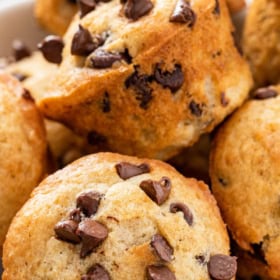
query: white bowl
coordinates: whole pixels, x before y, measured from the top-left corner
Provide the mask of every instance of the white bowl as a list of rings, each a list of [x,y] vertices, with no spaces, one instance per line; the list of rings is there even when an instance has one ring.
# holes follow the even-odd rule
[[[46,35],[44,31],[39,27],[34,18],[33,13],[33,0],[0,0],[0,32],[1,36],[0,45],[0,57],[10,55],[12,51],[11,46],[13,40],[18,39],[22,40],[29,48],[33,50],[36,49],[37,43]]]

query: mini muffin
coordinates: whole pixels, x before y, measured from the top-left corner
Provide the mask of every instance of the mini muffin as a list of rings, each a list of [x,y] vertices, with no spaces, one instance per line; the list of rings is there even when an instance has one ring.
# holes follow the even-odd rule
[[[1,182],[0,195],[0,206],[1,210],[0,225],[0,247],[3,244],[7,230],[12,219],[15,214],[28,198],[31,192],[37,185],[45,175],[46,169],[46,141],[45,130],[43,120],[32,99],[28,91],[24,90],[16,79],[6,74],[0,73],[0,119],[1,117],[0,126],[1,133],[0,142],[1,157],[0,164],[0,178]]]
[[[247,65],[236,49],[231,33],[233,29],[225,1],[197,1],[171,0],[153,1],[149,0],[131,1],[112,0],[106,3],[99,2],[93,10],[81,13],[74,20],[64,38],[65,45],[62,63],[54,79],[55,90],[48,93],[40,102],[39,106],[47,117],[63,122],[80,134],[88,137],[92,143],[102,145],[110,150],[133,155],[167,159],[178,153],[182,148],[192,145],[202,133],[210,131],[230,113],[244,101],[251,85],[251,75]],[[51,43],[49,39],[41,45]]]
[[[77,6],[75,0],[35,0],[35,6],[34,10],[35,16],[38,21],[48,32],[60,35],[64,34],[72,18],[77,11]]]
[[[4,70],[6,71],[19,79],[23,83],[24,88],[28,89],[32,96],[37,100],[39,99],[44,95],[46,91],[51,90],[52,86],[50,82],[52,76],[57,69],[56,65],[48,62],[45,60],[40,52],[34,52],[31,56],[20,61],[11,64]],[[96,148],[88,144],[87,139],[80,137],[73,133],[74,132],[62,124],[57,122],[45,119],[45,123],[47,132],[47,138],[50,150],[56,163],[56,166],[61,167],[82,156],[91,152],[96,151]]]
[[[220,207],[224,218],[235,240],[242,249],[258,257],[261,261],[259,265],[263,266],[262,271],[266,271],[271,278],[280,280],[280,210],[279,195],[280,185],[279,181],[280,173],[280,150],[278,144],[280,140],[280,94],[280,86],[259,89],[253,95],[256,100],[250,100],[229,119],[219,130],[215,138],[211,152],[210,161],[210,173],[213,191]]]
[[[254,0],[251,5],[245,22],[245,26],[243,36],[243,48],[245,57],[247,58],[251,66],[252,71],[256,86],[267,86],[271,84],[277,84],[280,80],[279,76],[280,68],[280,0]]]
[[[82,158],[47,178],[33,193],[31,198],[17,214],[10,228],[4,247],[3,261],[4,265],[3,280],[16,279],[26,280],[31,279],[65,279],[69,280],[86,279],[138,280],[147,279],[153,280],[160,279],[177,280],[190,279],[209,279],[209,277],[222,280],[233,279],[236,271],[236,257],[229,257],[229,242],[227,232],[215,202],[206,185],[193,179],[185,178],[168,165],[160,161],[136,158],[108,153],[100,153]]]

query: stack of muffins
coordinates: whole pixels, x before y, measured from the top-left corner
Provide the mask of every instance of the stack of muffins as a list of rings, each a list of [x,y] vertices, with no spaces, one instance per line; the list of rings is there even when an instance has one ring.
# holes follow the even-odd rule
[[[110,280],[233,280],[280,279],[280,169],[278,165],[280,150],[277,144],[280,139],[280,89],[277,71],[280,67],[280,39],[279,24],[280,2],[276,0],[255,0],[249,10],[241,43],[243,52],[236,41],[230,15],[244,7],[244,1],[206,0],[191,1],[185,0],[36,0],[35,15],[41,25],[52,33],[38,44],[39,51],[31,53],[18,41],[14,47],[16,60],[0,73],[2,133],[0,144],[5,156],[0,162],[2,183],[0,192],[3,212],[0,233],[4,270],[2,279],[7,280]]]

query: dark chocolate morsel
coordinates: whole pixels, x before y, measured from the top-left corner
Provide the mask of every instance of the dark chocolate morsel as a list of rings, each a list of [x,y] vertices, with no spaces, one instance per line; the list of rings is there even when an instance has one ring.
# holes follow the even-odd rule
[[[147,267],[147,276],[148,280],[176,280],[176,278],[173,272],[169,270],[169,268],[163,265],[151,265]]]
[[[170,22],[186,23],[188,27],[193,27],[196,21],[196,15],[192,9],[191,8],[189,2],[188,2],[185,0],[178,0],[178,1],[172,14],[170,17]]]
[[[86,57],[104,43],[104,39],[101,36],[97,35],[93,37],[92,36],[88,30],[86,29],[81,25],[79,25],[79,30],[75,33],[72,41],[71,50],[71,54],[73,55],[84,56]]]
[[[267,88],[261,88],[256,90],[253,94],[253,98],[255,99],[262,100],[276,97],[278,95],[277,90],[276,92],[273,88],[269,88],[269,87]]]
[[[56,234],[56,237],[61,240],[72,243],[77,244],[81,241],[79,237],[76,233],[76,231],[78,227],[78,223],[72,220],[68,220],[66,221],[62,221],[56,224],[54,230]]]
[[[165,88],[169,88],[170,89],[172,93],[174,93],[179,89],[180,89],[183,84],[184,80],[184,75],[181,68],[181,65],[176,64],[175,67],[175,69],[171,72],[166,71],[162,71],[157,63],[154,74],[155,80]]]
[[[153,3],[149,0],[126,0],[124,6],[124,13],[127,18],[134,20],[136,20],[141,17],[147,14],[151,11],[153,7]]]
[[[87,14],[95,9],[96,5],[96,1],[94,0],[78,0],[78,5],[81,15],[80,17],[82,18],[83,17]]]
[[[151,246],[155,251],[159,258],[164,261],[169,262],[172,260],[173,253],[173,249],[170,245],[165,238],[158,234],[153,235],[151,245]]]
[[[229,280],[233,278],[236,274],[237,268],[237,258],[235,257],[228,256],[226,255],[218,254],[210,257],[210,260],[208,264],[208,271],[211,277],[216,280]]]
[[[81,214],[81,210],[77,208],[73,210],[69,213],[69,218],[77,223],[81,222],[82,217]]]
[[[199,105],[200,104],[198,104],[194,101],[192,100],[189,105],[189,108],[192,114],[198,117],[200,117],[202,114],[202,110]]]
[[[77,198],[77,208],[81,209],[81,211],[86,215],[84,216],[89,217],[97,212],[101,198],[101,194],[97,192],[92,191],[88,191],[88,192],[81,193]]]
[[[127,162],[121,162],[121,163],[115,165],[118,174],[120,177],[121,178],[125,180],[130,178],[136,176],[146,173],[149,173],[150,171],[150,167],[148,164],[144,163],[139,165],[135,165]]]
[[[171,189],[171,183],[170,179],[166,177],[161,177],[163,178],[159,181],[147,180],[141,182],[140,187],[150,198],[151,199],[159,205],[161,205],[168,199]]]
[[[13,55],[16,61],[18,61],[22,59],[30,56],[31,54],[30,50],[29,49],[22,41],[18,40],[14,40],[12,43]]]
[[[101,69],[108,68],[112,67],[112,66],[115,62],[120,61],[123,59],[122,54],[118,53],[113,53],[98,49],[90,56],[90,67],[93,68]]]
[[[106,143],[107,141],[106,137],[94,131],[92,131],[88,134],[87,139],[89,144],[92,145],[100,145]]]
[[[88,219],[86,219],[80,223],[76,232],[78,236],[80,236],[82,240],[82,246],[80,254],[80,258],[84,258],[93,252],[93,250],[97,248],[107,237],[108,235],[108,231],[106,227],[100,223],[96,221]]]
[[[180,211],[183,212],[184,218],[190,227],[193,223],[193,215],[192,213],[186,204],[178,202],[179,203],[172,203],[170,206],[170,212],[172,213],[176,213]]]
[[[264,264],[267,265],[267,261],[266,261],[264,252],[262,247],[263,243],[264,242],[259,242],[261,243],[256,244],[258,243],[251,244],[251,246],[254,252],[253,257],[260,261]]]
[[[61,38],[61,37],[53,35],[50,35],[46,37],[45,38],[42,42],[38,44],[38,48],[42,53],[46,60],[52,63],[59,64],[62,62],[62,51],[64,47],[64,44],[62,39]]]
[[[111,279],[109,274],[105,268],[99,264],[95,264],[88,270],[87,274],[82,276],[81,280],[109,280]]]

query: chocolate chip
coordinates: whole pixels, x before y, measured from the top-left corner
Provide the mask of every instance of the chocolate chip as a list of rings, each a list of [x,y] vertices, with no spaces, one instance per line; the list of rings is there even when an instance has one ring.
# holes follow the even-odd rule
[[[81,250],[80,255],[81,258],[85,258],[87,256],[96,248],[106,239],[108,235],[108,231],[106,227],[100,223],[96,221],[88,219],[83,220],[79,225],[76,233],[81,237],[82,241],[82,246]]]
[[[172,259],[173,253],[173,249],[170,245],[165,238],[158,234],[154,234],[152,238],[151,245],[154,250],[161,260],[168,262],[170,262]]]
[[[23,91],[22,96],[25,100],[33,102],[35,102],[35,101],[30,92],[28,92],[30,91],[24,88]]]
[[[14,40],[12,44],[13,54],[14,57],[16,61],[18,61],[22,60],[22,59],[30,56],[31,54],[30,50],[28,48],[22,41],[18,40]]]
[[[123,51],[122,56],[123,59],[127,64],[131,64],[132,63],[132,59],[133,59],[129,53],[129,50],[126,48],[124,52]]]
[[[254,252],[253,257],[262,262],[262,263],[267,265],[267,261],[266,261],[264,252],[262,246],[263,242],[259,242],[261,243],[250,244]]]
[[[64,47],[64,44],[62,40],[59,36],[51,35],[50,35],[46,37],[45,38],[42,42],[38,44],[38,48],[42,53],[46,60],[52,63],[60,64],[62,60],[62,51]]]
[[[273,88],[269,88],[269,87],[267,88],[261,88],[256,90],[253,94],[253,98],[255,99],[262,100],[276,97],[278,94]]]
[[[184,75],[181,69],[181,65],[176,64],[175,67],[175,68],[172,72],[166,71],[163,72],[160,68],[158,63],[157,63],[154,74],[155,80],[165,88],[169,88],[170,89],[172,93],[174,93],[183,85],[184,79]]]
[[[228,256],[227,255],[217,254],[218,255],[211,256],[208,265],[208,271],[211,277],[216,280],[228,280],[232,279],[235,275],[237,270],[237,258]]]
[[[72,4],[76,4],[78,2],[75,0],[68,0],[68,2]]]
[[[104,43],[104,39],[101,36],[97,35],[93,37],[91,36],[90,32],[81,25],[79,25],[79,30],[75,33],[72,41],[71,50],[71,54],[74,55],[83,56],[87,56]]]
[[[97,212],[99,205],[101,197],[101,194],[97,192],[91,191],[87,191],[89,192],[85,192],[79,195],[77,199],[77,208],[81,209],[81,211],[86,215],[84,216],[89,217]]]
[[[140,187],[149,197],[159,205],[162,205],[168,198],[170,193],[171,187],[171,183],[170,179],[166,177],[161,177],[163,178],[159,181],[147,180],[141,182]]]
[[[186,204],[178,202],[179,203],[172,203],[170,206],[170,212],[172,213],[176,213],[180,211],[183,212],[184,218],[190,227],[193,223],[193,215],[192,213]]]
[[[125,180],[135,176],[150,172],[150,167],[149,165],[145,163],[138,165],[133,164],[126,162],[121,162],[121,163],[115,165],[118,174],[121,178]]]
[[[170,271],[169,268],[163,265],[151,265],[147,267],[147,276],[148,280],[176,280],[176,278],[173,272]]]
[[[149,0],[129,0],[125,1],[122,1],[123,3],[125,2],[124,11],[126,17],[133,20],[136,20],[141,17],[147,14],[151,11],[153,7],[153,3]]]
[[[118,61],[121,61],[123,57],[122,56],[120,53],[113,53],[102,50],[97,50],[91,55],[90,60],[90,66],[91,68],[95,68],[102,69],[112,67],[113,64]]]
[[[28,76],[24,74],[16,72],[15,72],[11,74],[13,75],[11,76],[13,76],[21,82],[25,80],[27,77],[28,79]]]
[[[81,280],[109,280],[111,279],[108,272],[107,271],[104,267],[99,264],[95,264],[88,270],[87,274],[82,276]]]
[[[99,145],[103,144],[107,142],[106,137],[100,134],[95,131],[92,131],[88,134],[87,139],[89,144],[92,145]]]
[[[222,92],[221,95],[221,102],[222,106],[226,107],[229,103],[229,101],[226,96],[225,92]]]
[[[56,237],[61,240],[72,243],[77,244],[81,241],[79,237],[76,233],[76,231],[78,227],[78,223],[72,220],[67,220],[69,221],[62,221],[56,224],[54,230],[56,234]]]
[[[81,222],[82,217],[81,216],[81,210],[77,208],[77,209],[72,210],[69,214],[70,221],[71,220],[72,220],[78,223]]]
[[[106,92],[105,91],[104,95],[101,106],[102,106],[102,111],[105,113],[107,113],[111,111],[111,107],[109,94]]]
[[[199,103],[198,105],[195,101],[191,101],[189,105],[189,108],[192,114],[198,117],[200,117],[202,114],[202,110],[199,105]]]
[[[220,5],[219,0],[215,0],[215,6],[213,12],[214,14],[219,15],[220,15]]]
[[[191,8],[189,2],[188,2],[184,0],[178,0],[178,1],[172,14],[170,17],[170,22],[186,23],[188,27],[193,27],[196,21],[196,15],[192,9]]]
[[[81,13],[81,18],[85,16],[87,14],[95,9],[96,5],[96,1],[94,0],[78,0],[78,6]]]
[[[140,103],[140,107],[144,109],[147,109],[150,102],[153,98],[152,94],[152,90],[149,85],[150,79],[151,78],[147,75],[138,73],[138,67],[135,67],[135,71],[130,77],[129,76],[125,82],[126,88],[130,88],[130,87],[134,89],[136,93],[136,99],[141,102]]]

